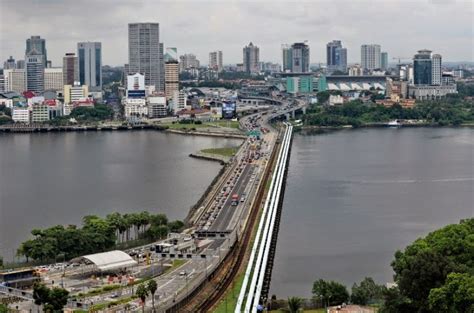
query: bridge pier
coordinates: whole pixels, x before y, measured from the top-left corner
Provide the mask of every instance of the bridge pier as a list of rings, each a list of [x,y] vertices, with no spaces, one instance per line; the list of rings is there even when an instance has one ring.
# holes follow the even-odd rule
[[[292,119],[295,119],[295,111],[297,110],[293,110],[292,113]]]

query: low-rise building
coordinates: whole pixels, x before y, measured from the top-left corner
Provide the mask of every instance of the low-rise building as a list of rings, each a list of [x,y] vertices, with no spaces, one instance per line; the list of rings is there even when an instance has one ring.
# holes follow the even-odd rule
[[[300,76],[295,76],[287,77],[287,92],[292,94],[296,94],[309,93],[313,92],[313,76],[311,75],[304,75]]]
[[[133,116],[138,117],[144,117],[148,116],[148,107],[146,104],[146,100],[143,98],[124,98],[123,102],[124,106],[125,117],[128,118]]]
[[[166,117],[167,115],[167,101],[165,96],[161,95],[155,95],[148,97],[147,102],[148,100],[148,117],[151,118],[155,118]]]
[[[330,95],[329,98],[329,105],[332,106],[336,105],[340,105],[344,104],[344,98],[340,95]]]
[[[12,112],[12,119],[14,122],[21,123],[26,123],[26,124],[30,123],[30,119],[31,113],[29,108],[27,107],[13,107]]]
[[[43,103],[41,104],[38,103],[31,106],[32,111],[31,114],[31,119],[33,123],[42,122],[48,121],[50,118],[49,111],[49,107],[48,105]]]
[[[440,99],[445,97],[449,94],[457,94],[457,87],[454,83],[450,85],[411,85],[408,87],[409,97],[413,98],[417,100],[433,100]]]

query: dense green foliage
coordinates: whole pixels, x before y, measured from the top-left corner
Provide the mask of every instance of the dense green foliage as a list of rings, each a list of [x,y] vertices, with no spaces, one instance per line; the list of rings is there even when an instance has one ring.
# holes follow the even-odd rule
[[[5,105],[0,105],[0,125],[8,124],[13,122],[13,120],[11,118],[11,109],[6,107]]]
[[[288,312],[291,313],[296,313],[300,312],[302,305],[302,299],[298,297],[289,297],[287,301],[288,305]]]
[[[154,302],[155,298],[155,294],[157,290],[158,286],[156,281],[152,279],[147,282],[147,289],[149,292],[152,298],[152,303],[153,311],[155,311],[155,306]]]
[[[407,247],[403,252],[397,251],[392,266],[395,272],[395,279],[399,288],[399,297],[392,296],[394,310],[386,312],[402,312],[408,307],[411,312],[470,312],[474,307],[474,219],[463,220],[460,224],[450,225],[431,233],[424,238],[419,239]]]
[[[18,250],[18,255],[22,255],[29,259],[45,261],[58,258],[70,259],[82,255],[101,252],[109,250],[115,247],[117,243],[126,242],[134,239],[145,238],[151,240],[161,239],[167,236],[170,231],[177,232],[183,228],[184,224],[180,221],[169,222],[166,216],[162,214],[153,215],[145,211],[144,212],[127,214],[114,213],[107,215],[105,219],[92,215],[84,216],[82,228],[73,225],[65,226],[59,225],[42,230],[36,229],[31,232],[34,238],[23,242]]]
[[[470,97],[474,96],[474,83],[458,83],[457,85],[458,95],[463,98],[463,97],[470,96]]]
[[[418,103],[412,108],[402,108],[400,105],[396,104],[391,107],[386,107],[372,103],[366,104],[359,100],[351,101],[343,105],[337,106],[322,106],[316,105],[311,107],[303,118],[305,125],[330,126],[337,126],[350,125],[357,127],[365,124],[376,123],[381,123],[396,119],[406,119],[423,120],[427,123],[433,125],[459,125],[463,123],[474,122],[474,103],[462,100],[457,96],[453,96],[439,101],[427,101]]]
[[[55,287],[51,289],[47,288],[44,284],[36,283],[33,288],[33,293],[34,303],[39,306],[43,305],[44,312],[62,312],[63,308],[67,303],[69,292],[64,289]]]
[[[198,88],[201,87],[218,88],[235,89],[239,89],[241,85],[239,83],[227,81],[216,81],[212,80],[214,81],[201,81],[197,83],[181,83],[182,87],[194,87]]]
[[[333,281],[327,281],[320,279],[314,282],[312,291],[314,299],[321,302],[324,306],[338,305],[345,302],[348,302],[349,298],[349,294],[345,286],[337,282]]]
[[[79,121],[92,121],[107,120],[113,118],[113,111],[111,107],[104,104],[96,104],[93,108],[85,107],[78,107],[73,109],[70,114],[70,117],[72,117]]]
[[[148,288],[143,284],[140,284],[137,288],[136,292],[136,296],[137,296],[141,299],[142,303],[142,312],[145,312],[144,307],[145,309],[145,303],[147,295],[148,297],[149,292]]]
[[[55,126],[66,126],[71,124],[70,119],[73,118],[79,123],[83,124],[86,123],[95,123],[101,121],[111,120],[113,117],[113,110],[110,106],[103,104],[95,104],[95,107],[80,107],[74,108],[71,112],[69,116],[63,116],[57,117],[49,121],[48,123]]]
[[[366,277],[358,286],[355,282],[352,287],[351,294],[351,302],[355,304],[364,305],[371,303],[376,303],[381,301],[383,297],[384,287],[376,284],[372,278]]]
[[[2,304],[0,304],[0,313],[7,313],[8,311],[8,307],[6,305]]]

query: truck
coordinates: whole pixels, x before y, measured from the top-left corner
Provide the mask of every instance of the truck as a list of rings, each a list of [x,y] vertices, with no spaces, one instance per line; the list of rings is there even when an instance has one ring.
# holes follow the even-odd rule
[[[234,194],[232,195],[231,204],[233,206],[237,206],[239,202],[239,198],[238,194]]]

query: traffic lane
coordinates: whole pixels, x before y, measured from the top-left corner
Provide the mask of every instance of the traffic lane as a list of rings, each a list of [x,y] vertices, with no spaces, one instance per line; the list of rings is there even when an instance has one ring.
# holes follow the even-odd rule
[[[235,207],[231,205],[232,201],[231,196],[227,199],[222,208],[218,216],[210,228],[211,231],[224,231],[228,229],[228,225],[233,216],[236,212],[240,204],[240,198],[248,183],[250,179],[254,169],[254,165],[250,164],[247,164],[232,191],[232,194],[239,194],[239,204]]]

